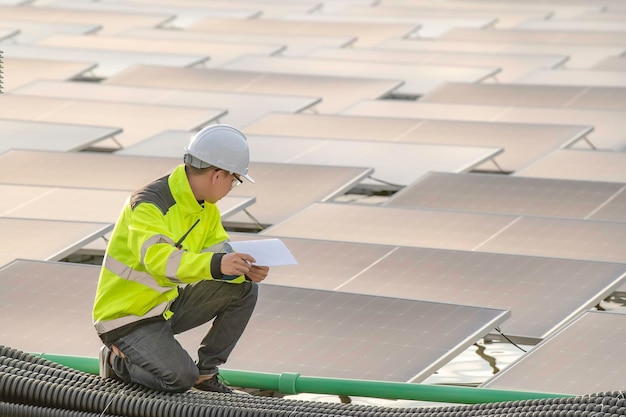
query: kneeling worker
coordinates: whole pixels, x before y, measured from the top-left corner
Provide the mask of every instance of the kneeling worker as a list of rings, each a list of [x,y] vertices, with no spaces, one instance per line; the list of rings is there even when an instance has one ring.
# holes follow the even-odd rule
[[[107,377],[117,376],[124,381],[167,392],[182,392],[192,388],[207,391],[230,393],[234,392],[218,378],[219,366],[225,363],[245,329],[256,305],[258,289],[257,284],[267,278],[269,267],[255,265],[255,259],[250,254],[227,252],[225,243],[230,239],[223,226],[216,203],[244,178],[254,183],[248,174],[249,150],[246,138],[243,133],[231,126],[219,124],[206,127],[193,136],[185,149],[184,162],[170,174],[158,179],[130,195],[115,226],[104,257],[93,308],[94,326],[104,345],[100,352],[100,375]],[[199,344],[197,364],[173,336],[212,321],[212,325]]]

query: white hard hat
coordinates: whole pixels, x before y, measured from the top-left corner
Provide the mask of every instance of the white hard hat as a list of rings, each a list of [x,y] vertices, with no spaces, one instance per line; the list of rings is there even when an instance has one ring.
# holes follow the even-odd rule
[[[229,172],[238,174],[254,184],[254,180],[248,175],[249,155],[249,150],[246,137],[241,131],[229,125],[221,124],[217,124],[208,126],[202,129],[193,136],[185,150],[184,163],[197,168],[205,168],[213,166]]]

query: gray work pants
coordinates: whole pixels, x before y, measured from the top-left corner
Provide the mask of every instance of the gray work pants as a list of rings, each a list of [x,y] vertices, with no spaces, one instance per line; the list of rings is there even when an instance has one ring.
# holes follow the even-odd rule
[[[255,307],[258,294],[258,285],[252,281],[236,284],[220,281],[206,280],[180,288],[178,298],[171,304],[171,310],[174,314],[169,320],[148,322],[145,326],[141,326],[129,334],[120,338],[113,343],[123,354],[125,358],[115,357],[113,365],[114,371],[122,380],[143,385],[155,389],[168,392],[183,392],[192,387],[200,375],[211,375],[218,372],[218,367],[225,363],[246,327]],[[214,321],[200,344],[198,351],[198,363],[195,363],[188,353],[173,336],[205,324],[212,320]]]

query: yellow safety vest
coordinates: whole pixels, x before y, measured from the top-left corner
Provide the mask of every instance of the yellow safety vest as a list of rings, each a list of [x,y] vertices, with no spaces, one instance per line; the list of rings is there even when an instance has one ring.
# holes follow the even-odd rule
[[[93,308],[93,323],[99,335],[145,318],[161,316],[168,320],[173,313],[169,309],[169,305],[178,295],[178,286],[214,278],[211,273],[211,261],[215,252],[223,252],[222,247],[229,237],[222,224],[219,210],[215,204],[201,203],[195,199],[187,178],[184,165],[180,165],[169,175],[157,180],[132,194],[127,201],[113,231],[102,265]],[[243,275],[227,282],[240,283],[246,281]],[[184,236],[182,243],[177,249],[176,244]]]

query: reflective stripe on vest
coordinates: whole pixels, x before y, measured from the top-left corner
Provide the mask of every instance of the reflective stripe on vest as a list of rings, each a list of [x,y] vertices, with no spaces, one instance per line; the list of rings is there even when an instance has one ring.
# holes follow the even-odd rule
[[[124,316],[116,319],[104,321],[98,321],[93,324],[98,334],[103,334],[108,332],[119,328],[125,325],[133,323],[143,319],[159,316],[163,314],[168,311],[169,306],[170,302],[165,302],[156,306],[149,311],[141,317],[133,316],[135,315]]]

